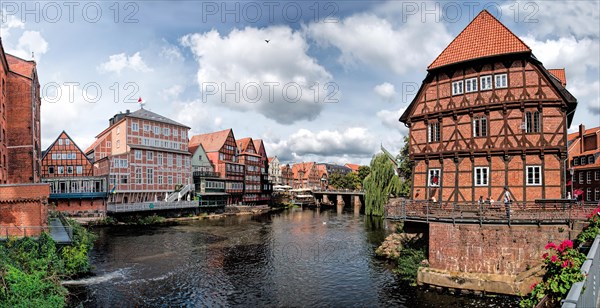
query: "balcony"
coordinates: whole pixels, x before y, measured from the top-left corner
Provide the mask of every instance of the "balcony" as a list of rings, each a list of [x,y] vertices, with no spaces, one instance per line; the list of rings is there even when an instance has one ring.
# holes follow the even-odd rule
[[[49,198],[50,199],[86,199],[105,198],[108,196],[108,192],[82,192],[78,193],[50,193]]]
[[[219,172],[203,171],[193,171],[193,177],[209,177],[218,178],[220,177],[220,173]]]

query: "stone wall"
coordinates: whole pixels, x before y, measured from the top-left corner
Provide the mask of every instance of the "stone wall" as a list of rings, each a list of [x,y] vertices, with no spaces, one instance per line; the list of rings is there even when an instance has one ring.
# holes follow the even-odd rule
[[[16,185],[0,185],[0,237],[9,236],[21,236],[25,235],[32,236],[38,235],[47,225],[47,217],[48,212],[47,201],[49,194],[49,184],[18,184]]]

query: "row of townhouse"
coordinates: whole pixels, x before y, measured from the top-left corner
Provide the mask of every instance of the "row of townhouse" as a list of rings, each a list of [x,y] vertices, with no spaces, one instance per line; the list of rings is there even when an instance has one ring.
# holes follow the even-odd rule
[[[347,164],[343,166],[329,163],[304,162],[291,165],[281,165],[277,157],[272,157],[268,159],[269,167],[269,179],[273,184],[289,186],[295,189],[303,188],[314,189],[329,189],[329,178],[332,174],[337,173],[344,175],[353,172],[358,172],[359,165]]]
[[[567,195],[572,197],[577,196],[577,199],[586,202],[600,202],[600,127],[588,129],[581,123],[578,131],[568,135],[568,140],[569,162],[570,167],[567,176],[569,180],[567,183]]]
[[[96,136],[96,141],[83,152],[66,132],[62,132],[43,154],[42,165],[42,180],[50,184],[50,200],[60,211],[74,215],[103,216],[109,203],[115,204],[181,200],[181,198],[198,199],[200,206],[223,206],[229,204],[266,204],[270,199],[272,187],[268,180],[268,164],[264,143],[259,139],[244,138],[236,142],[232,129],[187,138],[190,127],[140,107],[138,111],[117,114],[109,120],[109,126]]]
[[[49,190],[47,185],[40,183],[41,170],[40,113],[41,102],[40,91],[36,62],[27,60],[5,53],[0,37],[0,232],[3,236],[39,233],[48,224],[47,205]]]

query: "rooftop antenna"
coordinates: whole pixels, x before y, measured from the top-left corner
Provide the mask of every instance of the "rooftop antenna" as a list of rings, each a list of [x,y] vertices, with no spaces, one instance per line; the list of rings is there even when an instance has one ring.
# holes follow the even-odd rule
[[[35,58],[33,50],[31,54],[32,60],[36,59]]]

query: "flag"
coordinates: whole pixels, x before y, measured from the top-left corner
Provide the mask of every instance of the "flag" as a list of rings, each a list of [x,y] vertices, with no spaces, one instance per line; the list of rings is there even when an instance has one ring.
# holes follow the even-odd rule
[[[116,185],[114,185],[110,192],[112,194],[116,194]]]

